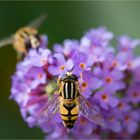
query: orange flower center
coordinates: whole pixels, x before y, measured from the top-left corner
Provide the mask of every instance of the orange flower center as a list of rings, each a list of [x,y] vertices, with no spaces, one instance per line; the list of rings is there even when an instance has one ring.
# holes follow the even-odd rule
[[[46,62],[45,58],[44,60],[43,58],[41,61],[42,64],[45,64]]]
[[[128,67],[131,68],[132,66],[132,62],[128,62]]]
[[[85,68],[85,64],[84,63],[80,63],[79,65],[83,70]]]
[[[87,82],[83,82],[81,86],[83,87],[81,88],[86,88],[88,86]]]
[[[115,116],[111,116],[110,118],[109,116],[109,121],[112,122],[113,122],[115,118],[113,117]]]
[[[120,102],[119,101],[118,107],[119,109],[123,109],[124,105],[124,103]]]
[[[65,68],[65,66],[63,64],[61,67],[60,65],[60,70],[64,70]]]
[[[113,67],[119,66],[118,65],[118,61],[114,60],[112,63]]]
[[[110,77],[108,77],[104,80],[108,83],[112,83],[112,78]]]
[[[127,122],[130,120],[130,116],[126,115],[124,119],[125,119],[126,123]]]
[[[128,48],[122,48],[123,51],[128,51]]]
[[[135,92],[131,95],[134,95],[132,96],[136,98],[140,95],[139,94],[138,92]]]
[[[81,124],[85,124],[86,122],[87,121],[83,118],[81,118],[80,123]]]
[[[101,98],[105,101],[107,101],[108,97],[107,94],[103,94]]]
[[[38,73],[38,77],[40,80],[43,76],[43,74],[42,73]]]

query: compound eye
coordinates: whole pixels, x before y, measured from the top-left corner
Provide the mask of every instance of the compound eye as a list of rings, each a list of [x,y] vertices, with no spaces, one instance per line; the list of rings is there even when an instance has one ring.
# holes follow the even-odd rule
[[[78,81],[78,77],[76,75],[72,74],[72,78],[76,81]]]

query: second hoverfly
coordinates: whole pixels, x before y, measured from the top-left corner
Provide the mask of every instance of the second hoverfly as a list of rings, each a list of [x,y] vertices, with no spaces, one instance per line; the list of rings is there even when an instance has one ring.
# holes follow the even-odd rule
[[[39,47],[40,45],[40,38],[37,30],[45,20],[47,16],[46,14],[43,14],[34,20],[28,25],[19,29],[20,30],[17,30],[15,34],[11,35],[7,38],[4,39],[0,41],[0,47],[2,47],[12,44],[18,55],[18,59],[22,59],[25,55],[26,56],[30,48],[35,48],[35,49]]]
[[[89,120],[99,125],[104,125],[104,120],[100,113],[85,99],[85,97],[80,94],[79,83],[78,85],[78,80],[77,76],[69,72],[68,73],[62,76],[58,81],[59,90],[56,95],[54,95],[52,99],[47,103],[46,103],[41,111],[38,115],[39,116],[39,120],[46,117],[50,115],[54,115],[58,112],[60,113],[62,121],[65,127],[66,127],[69,129],[73,128],[75,123],[78,118],[79,112]]]

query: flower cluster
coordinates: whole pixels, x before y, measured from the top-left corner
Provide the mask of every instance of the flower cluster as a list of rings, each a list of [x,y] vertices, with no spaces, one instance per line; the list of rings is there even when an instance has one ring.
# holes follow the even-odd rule
[[[55,44],[50,51],[47,47],[48,42],[45,38],[42,45],[38,50],[31,49],[23,61],[19,62],[17,65],[16,71],[12,78],[12,85],[10,98],[16,101],[20,108],[21,114],[25,122],[31,127],[36,126],[37,115],[41,108],[43,108],[44,104],[50,100],[54,93],[59,88],[57,85],[57,78],[69,71],[75,74],[78,78],[80,88],[82,92],[81,93],[92,105],[100,111],[105,121],[105,126],[103,127],[99,126],[80,115],[71,132],[69,132],[63,125],[59,113],[52,117],[47,117],[40,121],[37,124],[43,131],[46,135],[46,138],[60,138],[58,139],[68,138],[134,138],[140,126],[140,71],[140,57],[134,54],[134,49],[140,45],[140,39],[133,39],[127,36],[121,36],[118,38],[116,48],[112,47],[111,42],[113,38],[113,33],[108,31],[105,27],[98,28],[89,30],[80,40],[66,40],[61,44]]]

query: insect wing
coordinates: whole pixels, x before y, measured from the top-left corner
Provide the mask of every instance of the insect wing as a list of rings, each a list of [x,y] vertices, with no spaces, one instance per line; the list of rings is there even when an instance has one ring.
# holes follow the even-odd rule
[[[34,28],[34,29],[38,29],[43,23],[46,19],[47,18],[47,14],[45,13],[41,15],[34,20],[28,24],[28,26]]]
[[[46,117],[50,115],[55,115],[59,110],[59,106],[60,102],[59,99],[59,95],[54,95],[53,97],[48,103],[44,104],[43,108],[42,109],[39,113],[38,119],[41,119]]]
[[[13,43],[13,35],[10,35],[10,36],[1,40],[0,41],[0,48],[11,44]]]
[[[98,113],[90,103],[81,95],[78,97],[79,104],[78,102],[78,108],[79,110],[82,114],[84,116],[89,120],[94,122],[99,125],[104,126],[104,120],[100,113]]]

